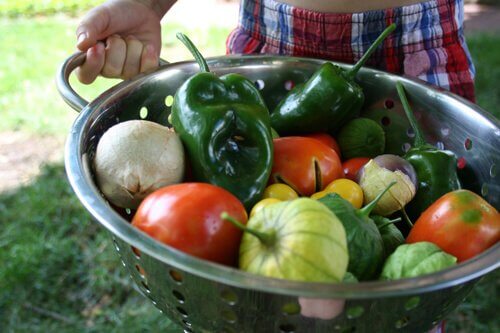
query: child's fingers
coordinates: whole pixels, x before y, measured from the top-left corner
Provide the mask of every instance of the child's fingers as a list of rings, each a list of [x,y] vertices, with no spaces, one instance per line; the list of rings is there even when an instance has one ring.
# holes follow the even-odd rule
[[[97,44],[87,50],[86,55],[86,60],[76,71],[76,75],[79,81],[85,84],[89,84],[93,82],[100,73],[104,65],[105,61],[105,57],[104,44],[99,41]]]
[[[77,40],[77,46],[81,51],[85,51],[96,44],[97,41],[104,38],[103,34],[109,26],[110,19],[109,12],[102,6],[98,6],[87,13],[80,23],[76,30]]]
[[[155,50],[154,46],[150,44],[149,44],[144,47],[141,58],[141,62],[140,71],[141,73],[155,68],[158,67],[159,63],[159,59],[158,55]]]
[[[141,58],[143,50],[143,44],[133,36],[126,37],[126,56],[125,61],[121,75],[123,79],[128,79],[133,77],[139,74],[141,65]]]
[[[104,77],[113,78],[117,78],[121,77],[121,75],[125,61],[127,49],[126,43],[120,36],[114,35],[106,39],[105,58],[105,62],[101,73]]]

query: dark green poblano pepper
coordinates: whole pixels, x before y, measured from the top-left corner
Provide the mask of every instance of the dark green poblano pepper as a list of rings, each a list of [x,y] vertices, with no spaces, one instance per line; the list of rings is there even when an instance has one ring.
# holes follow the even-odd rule
[[[277,106],[271,114],[271,125],[281,135],[290,135],[319,132],[327,132],[334,133],[349,120],[358,116],[364,101],[364,95],[362,89],[354,80],[357,73],[380,44],[395,28],[395,23],[387,27],[355,65],[349,70],[345,70],[329,62],[323,63],[307,82],[295,86]]]
[[[201,72],[190,77],[176,92],[172,107],[171,121],[175,130],[179,135],[187,151],[195,180],[206,182],[222,187],[236,196],[249,209],[260,199],[268,180],[271,170],[273,158],[273,148],[269,112],[258,90],[251,81],[239,74],[229,74],[219,77],[209,71],[208,64],[187,36],[180,33],[176,35],[192,53],[200,67]]]
[[[404,88],[401,82],[397,82],[396,87],[406,115],[415,134],[415,138],[413,146],[409,149],[403,157],[412,164],[415,170],[418,182],[418,188],[415,196],[405,207],[406,213],[413,219],[417,219],[423,211],[444,194],[461,188],[460,182],[457,173],[457,161],[456,157],[452,151],[438,149],[426,142],[422,131],[417,122],[407,99]]]

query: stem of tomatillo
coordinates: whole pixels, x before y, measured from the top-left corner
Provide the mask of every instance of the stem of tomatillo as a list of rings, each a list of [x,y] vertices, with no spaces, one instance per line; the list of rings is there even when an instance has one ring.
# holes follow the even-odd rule
[[[396,27],[396,23],[393,23],[387,27],[378,37],[369,48],[352,68],[347,72],[347,76],[352,79],[353,78],[354,78],[360,69],[365,64],[368,59],[372,54],[378,47],[387,36],[394,31]]]
[[[221,215],[221,219],[228,221],[236,227],[245,232],[247,232],[258,238],[262,243],[269,246],[274,244],[275,240],[275,238],[274,234],[270,234],[258,231],[248,227],[244,225],[226,212],[222,212]]]
[[[186,46],[193,56],[198,64],[201,72],[210,72],[208,65],[205,59],[200,52],[188,37],[184,34],[180,32],[179,31],[176,35],[177,38]]]
[[[392,225],[390,224],[394,224],[401,221],[401,217],[398,217],[392,220],[387,221],[386,223],[382,224],[379,226],[376,227],[380,230],[387,226]]]
[[[412,128],[415,133],[414,146],[419,147],[423,146],[427,144],[422,131],[420,127],[417,122],[407,98],[404,87],[401,82],[398,81],[396,84],[396,88],[400,99],[402,103],[405,113]]]
[[[379,201],[383,196],[391,187],[397,183],[396,181],[392,181],[387,187],[372,200],[369,204],[358,210],[359,214],[363,216],[368,216],[375,207]]]
[[[403,216],[403,218],[407,224],[410,228],[410,229],[413,228],[413,223],[407,214],[405,209],[404,207],[400,210]]]

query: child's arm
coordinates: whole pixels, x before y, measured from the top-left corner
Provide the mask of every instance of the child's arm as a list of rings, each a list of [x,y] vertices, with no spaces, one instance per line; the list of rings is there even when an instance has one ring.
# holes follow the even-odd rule
[[[76,31],[77,37],[77,48],[87,53],[86,61],[76,72],[78,79],[83,83],[88,84],[93,82],[98,75],[114,78],[121,78],[126,79],[157,66],[161,47],[161,31],[160,20],[177,0],[109,0],[103,4],[92,9],[85,15]]]

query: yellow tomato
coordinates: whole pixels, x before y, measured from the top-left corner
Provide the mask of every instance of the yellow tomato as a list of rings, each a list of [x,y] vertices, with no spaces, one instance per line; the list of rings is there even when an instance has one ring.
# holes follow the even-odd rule
[[[323,197],[329,193],[324,190],[322,191],[317,192],[310,196],[312,197],[309,198],[317,200]]]
[[[254,216],[256,213],[265,207],[283,201],[275,198],[265,198],[255,204],[252,209],[250,213],[250,217]]]
[[[341,178],[333,181],[323,190],[323,192],[330,193],[337,193],[343,198],[348,201],[356,208],[361,208],[363,204],[364,197],[362,188],[355,182],[349,179],[345,178]]]
[[[293,188],[288,185],[280,183],[276,183],[276,184],[269,185],[264,191],[263,196],[263,198],[275,198],[284,201],[290,200],[298,198],[298,194],[297,193]]]

